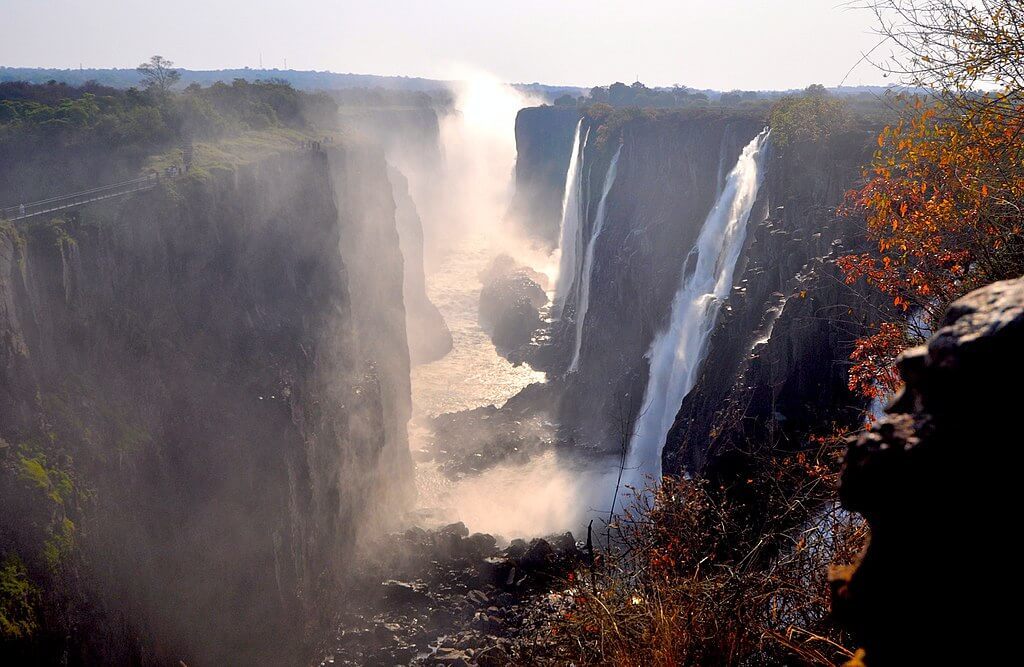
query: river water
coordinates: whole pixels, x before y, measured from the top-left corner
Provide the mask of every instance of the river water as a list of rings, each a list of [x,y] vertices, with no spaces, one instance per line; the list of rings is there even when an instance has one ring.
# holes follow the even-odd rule
[[[440,414],[491,405],[500,406],[529,384],[546,381],[546,374],[523,364],[516,367],[498,354],[487,333],[480,328],[477,315],[482,285],[478,276],[501,250],[493,245],[486,234],[470,232],[427,275],[427,294],[441,312],[452,334],[454,349],[441,359],[412,369],[412,393],[413,419],[410,425],[410,447],[416,451],[430,438],[428,419]],[[455,484],[438,473],[433,462],[417,462],[416,481],[420,513],[436,522],[463,520],[471,514],[458,506],[463,503]]]

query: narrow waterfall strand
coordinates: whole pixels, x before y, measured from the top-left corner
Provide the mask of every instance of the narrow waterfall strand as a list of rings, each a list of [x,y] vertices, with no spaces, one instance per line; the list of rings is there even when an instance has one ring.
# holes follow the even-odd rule
[[[582,266],[579,294],[575,318],[575,330],[574,351],[568,372],[577,372],[580,358],[584,322],[589,305],[591,275],[593,268],[596,243],[603,229],[605,220],[607,198],[616,178],[618,162],[622,148],[621,143],[611,161],[604,180],[603,188],[596,215],[593,232],[588,242]]]
[[[581,203],[583,158],[589,137],[590,127],[581,136],[583,119],[581,118],[576,128],[572,152],[566,175],[565,191],[563,200],[559,247],[560,253],[559,268],[552,311],[552,315],[556,320],[561,318],[570,291],[577,277],[581,258],[582,230],[584,223]]]

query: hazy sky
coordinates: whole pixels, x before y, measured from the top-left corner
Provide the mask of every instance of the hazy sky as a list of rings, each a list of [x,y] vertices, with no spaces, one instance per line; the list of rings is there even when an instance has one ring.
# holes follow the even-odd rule
[[[772,89],[800,87],[816,82],[835,86],[878,38],[871,33],[872,17],[863,11],[844,8],[845,0],[570,0],[516,0],[509,2],[479,0],[174,0],[149,2],[136,0],[0,0],[0,65],[63,67],[131,67],[157,52],[192,70],[259,65],[288,68],[443,78],[453,65],[470,65],[493,73],[506,81],[582,85],[639,80],[652,85],[681,84],[722,89]],[[865,63],[855,69],[847,84],[884,83],[882,76]]]

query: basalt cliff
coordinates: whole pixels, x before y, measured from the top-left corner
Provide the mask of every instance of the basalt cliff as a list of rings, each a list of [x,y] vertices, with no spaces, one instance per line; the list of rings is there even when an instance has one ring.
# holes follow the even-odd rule
[[[124,201],[48,221],[0,225],[0,483],[5,520],[0,531],[5,585],[22,587],[26,606],[4,616],[48,630],[31,641],[9,647],[15,660],[60,664],[293,662],[305,636],[326,620],[327,597],[344,584],[345,561],[359,538],[408,503],[411,486],[406,424],[409,417],[409,359],[403,300],[403,265],[390,178],[380,151],[355,144],[283,154],[228,168],[199,170]]]
[[[520,164],[545,163],[552,133],[571,146],[573,120],[580,121],[581,236],[592,248],[593,261],[581,260],[561,316],[551,323],[551,342],[536,349],[532,361],[552,374],[563,437],[585,447],[614,452],[622,447],[639,412],[648,378],[652,340],[666,327],[679,285],[693,270],[696,239],[742,149],[767,125],[765,117],[733,112],[630,112],[582,111],[567,120],[564,108],[542,107],[520,113]],[[848,391],[843,363],[873,312],[870,298],[843,283],[830,259],[861,244],[856,224],[836,216],[836,209],[869,153],[870,127],[853,127],[825,140],[785,145],[767,138],[761,186],[746,223],[746,233],[727,296],[723,299],[706,342],[696,378],[664,440],[663,467],[666,472],[703,472],[725,453],[767,443],[772,447],[799,447],[802,437],[826,424],[855,422],[864,406]],[[562,168],[561,184],[545,178],[546,196],[536,198],[532,224],[542,240],[559,237],[551,220],[560,220],[567,160],[548,167],[550,173]],[[524,189],[540,188],[531,178]],[[577,364],[570,367],[576,346]]]

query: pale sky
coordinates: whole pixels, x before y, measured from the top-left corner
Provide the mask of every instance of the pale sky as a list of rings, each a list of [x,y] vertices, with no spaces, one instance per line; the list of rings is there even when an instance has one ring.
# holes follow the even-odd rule
[[[191,70],[259,66],[261,54],[263,66],[295,69],[446,78],[454,66],[470,66],[487,71],[506,81],[587,86],[639,79],[650,85],[682,84],[700,88],[733,89],[788,89],[816,83],[834,87],[877,41],[870,13],[846,8],[844,0],[516,0],[508,3],[485,0],[199,0],[0,0],[0,65],[54,67],[133,67],[156,52]],[[847,85],[887,83],[880,73],[864,62],[846,80]]]

